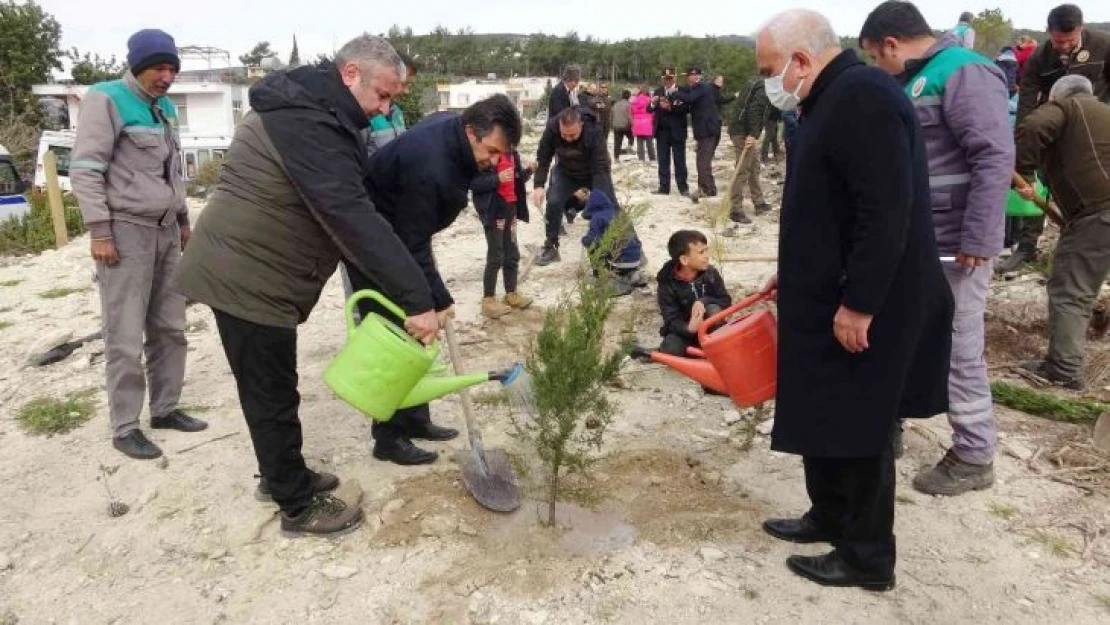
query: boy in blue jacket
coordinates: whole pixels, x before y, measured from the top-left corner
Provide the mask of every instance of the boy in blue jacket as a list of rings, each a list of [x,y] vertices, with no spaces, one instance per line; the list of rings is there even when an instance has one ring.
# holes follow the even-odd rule
[[[646,286],[646,281],[639,270],[645,263],[641,243],[632,227],[625,241],[618,241],[606,260],[606,265],[614,279],[615,295],[621,296],[630,294],[635,287]],[[574,196],[580,200],[585,198],[587,204],[582,216],[589,221],[588,233],[582,238],[582,243],[589,251],[601,242],[613,221],[617,218],[617,207],[606,193],[593,193],[581,188]]]

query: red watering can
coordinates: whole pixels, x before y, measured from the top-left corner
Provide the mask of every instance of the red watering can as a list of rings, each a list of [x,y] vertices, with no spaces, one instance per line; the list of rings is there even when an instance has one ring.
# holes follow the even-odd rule
[[[741,408],[759,405],[774,398],[776,392],[777,368],[777,326],[775,317],[770,310],[764,309],[740,315],[726,321],[732,315],[764,300],[766,295],[755,294],[705,320],[698,329],[700,349],[691,347],[687,351],[691,357],[679,357],[657,351],[635,350],[633,355],[649,357],[654,362],[666,365],[705,387],[729,396],[737,407]]]

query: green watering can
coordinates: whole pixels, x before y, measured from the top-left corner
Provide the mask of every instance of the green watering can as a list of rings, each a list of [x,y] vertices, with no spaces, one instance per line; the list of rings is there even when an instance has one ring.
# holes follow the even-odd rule
[[[358,301],[373,299],[398,318],[406,319],[404,312],[382,294],[372,290],[355,292],[346,304],[345,311],[348,329],[348,342],[324,371],[324,381],[340,398],[377,421],[388,421],[398,409],[417,406],[467,387],[493,380],[505,381],[513,371],[452,376],[440,375],[446,370],[436,362],[439,350],[438,342],[425,346],[413,338],[401,327],[379,314],[370,312],[357,327],[354,314]]]
[[[1038,208],[1034,202],[1022,198],[1015,190],[1011,189],[1009,192],[1006,210],[1007,217],[1037,217],[1043,215],[1043,212]],[[1037,195],[1042,198],[1047,196],[1045,188],[1038,177],[1034,181],[1034,188]]]

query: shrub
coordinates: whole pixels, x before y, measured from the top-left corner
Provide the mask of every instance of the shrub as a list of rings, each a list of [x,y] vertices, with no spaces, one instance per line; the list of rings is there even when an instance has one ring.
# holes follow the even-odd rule
[[[12,217],[0,224],[0,255],[15,255],[36,254],[54,247],[55,243],[53,224],[46,194],[42,192],[32,192],[27,196],[31,209],[29,213],[20,217]],[[86,231],[75,196],[65,194],[63,199],[66,228],[70,237],[79,236]]]

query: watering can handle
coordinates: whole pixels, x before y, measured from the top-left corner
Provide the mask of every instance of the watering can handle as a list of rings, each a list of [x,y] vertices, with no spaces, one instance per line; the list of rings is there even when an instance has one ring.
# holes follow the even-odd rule
[[[700,345],[704,345],[708,334],[708,330],[724,320],[731,315],[739,311],[754,305],[766,299],[766,295],[762,293],[755,293],[724,310],[704,320],[698,329],[698,337]]]
[[[380,304],[388,311],[403,321],[407,319],[407,315],[395,304],[379,292],[367,289],[368,290],[361,290],[353,294],[346,304],[345,311],[349,337],[353,336],[356,331],[356,325],[354,313],[357,303],[365,299],[372,299],[376,301]]]

